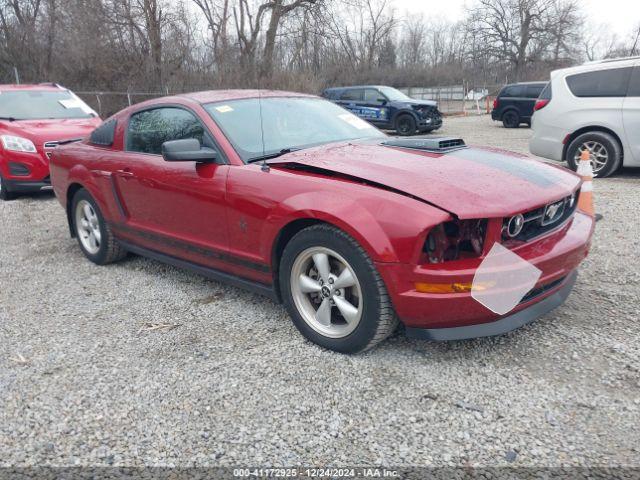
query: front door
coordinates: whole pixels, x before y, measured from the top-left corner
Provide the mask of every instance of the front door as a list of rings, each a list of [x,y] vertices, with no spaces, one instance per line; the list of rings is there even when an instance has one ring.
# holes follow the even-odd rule
[[[224,164],[197,164],[193,162],[166,162],[161,155],[161,145],[166,141],[188,138],[196,138],[204,145],[217,150],[212,138],[195,115],[187,109],[172,106],[156,108],[135,113],[130,118],[126,133],[124,157],[127,161],[114,173],[117,192],[127,221],[120,228],[128,238],[145,247],[216,268],[225,268],[225,253],[228,249],[225,191],[229,166]]]
[[[386,126],[390,120],[390,109],[386,97],[376,89],[372,88],[365,88],[364,93],[363,100],[361,104],[361,116],[372,123],[379,126]]]

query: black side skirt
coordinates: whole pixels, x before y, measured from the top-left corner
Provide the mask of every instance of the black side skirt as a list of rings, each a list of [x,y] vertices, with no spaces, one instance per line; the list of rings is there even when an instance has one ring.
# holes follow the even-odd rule
[[[279,303],[280,301],[272,285],[267,285],[249,280],[214,269],[158,252],[118,239],[118,241],[127,251],[184,269],[189,270],[208,278],[235,286],[267,297],[274,301]]]

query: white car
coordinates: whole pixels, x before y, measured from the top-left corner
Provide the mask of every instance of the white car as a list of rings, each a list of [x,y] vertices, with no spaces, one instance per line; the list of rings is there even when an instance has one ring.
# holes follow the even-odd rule
[[[589,149],[591,156],[591,161],[595,176],[604,177],[611,175],[622,166],[640,166],[640,57],[595,62],[552,72],[550,82],[540,95],[534,109],[532,120],[533,137],[530,142],[530,151],[535,155],[559,161],[567,161],[570,168],[575,170],[582,150]]]

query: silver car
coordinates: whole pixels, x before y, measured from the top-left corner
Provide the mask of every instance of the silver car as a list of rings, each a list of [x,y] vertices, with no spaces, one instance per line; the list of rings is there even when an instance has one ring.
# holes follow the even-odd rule
[[[622,166],[640,166],[640,57],[595,62],[552,72],[550,82],[538,99],[532,119],[533,136],[530,142],[530,152],[536,155],[559,161],[567,161],[570,168],[575,170],[582,151],[586,149],[590,152],[594,176],[605,177],[611,175]]]

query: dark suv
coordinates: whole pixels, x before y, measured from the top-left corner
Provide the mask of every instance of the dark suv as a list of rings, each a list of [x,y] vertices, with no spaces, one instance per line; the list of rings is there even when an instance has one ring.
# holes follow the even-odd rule
[[[531,119],[536,100],[544,88],[548,84],[545,82],[528,82],[524,83],[509,84],[503,87],[494,101],[492,113],[492,119],[498,121],[502,121],[505,128],[518,128],[521,123],[525,123],[531,127]]]
[[[442,116],[437,107],[437,102],[429,100],[419,100],[411,98],[394,88],[385,86],[352,86],[326,89],[321,95],[334,102],[381,129],[388,129],[395,130],[400,135],[410,135],[420,132],[428,133],[442,127]]]

